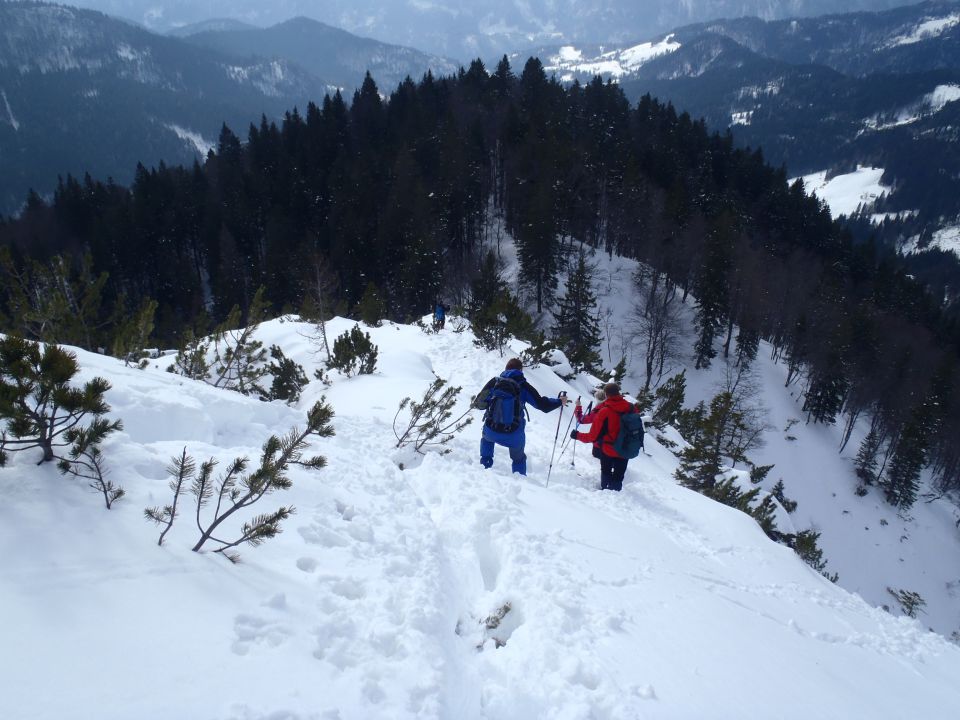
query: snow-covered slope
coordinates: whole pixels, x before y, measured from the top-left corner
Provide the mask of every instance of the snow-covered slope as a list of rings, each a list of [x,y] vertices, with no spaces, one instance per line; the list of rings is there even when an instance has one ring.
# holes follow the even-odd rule
[[[815,195],[828,205],[833,218],[843,215],[850,216],[859,210],[868,211],[880,196],[892,189],[880,183],[884,172],[883,168],[867,167],[858,167],[856,171],[832,176],[828,179],[828,171],[823,171],[806,175],[801,178],[808,194]]]
[[[960,650],[915,621],[890,615],[822,578],[785,547],[770,542],[749,517],[678,486],[670,476],[677,461],[651,437],[647,444],[652,454],[630,462],[623,494],[597,492],[595,463],[583,447],[555,457],[549,487],[544,487],[555,436],[566,429],[569,415],[534,413],[528,427],[529,477],[512,476],[502,448],[491,471],[479,466],[476,423],[454,439],[447,455],[396,450],[392,423],[402,397],[418,399],[436,374],[464,388],[458,411],[505,360],[473,347],[469,332],[456,333],[451,320],[438,336],[391,324],[369,330],[381,353],[376,374],[311,384],[296,408],[258,401],[166,373],[162,361],[140,372],[105,357],[79,352],[84,378],[104,374],[114,385],[107,398],[126,427],[105,446],[113,478],[129,493],[108,512],[88,489],[23,455],[0,471],[0,556],[5,558],[0,607],[6,622],[0,665],[0,716],[8,718],[467,718],[948,718],[960,704]],[[198,460],[256,456],[268,434],[286,432],[322,394],[336,407],[336,436],[313,444],[330,461],[323,471],[292,470],[293,489],[267,498],[261,512],[288,503],[298,508],[281,535],[258,548],[245,548],[241,565],[189,550],[198,533],[187,508],[161,546],[141,510],[170,501],[165,466],[185,448]],[[317,367],[304,324],[278,319],[260,326],[259,339],[280,345],[311,372]],[[587,394],[588,380],[567,384],[544,365],[526,374],[544,394]],[[605,298],[620,298],[631,267],[614,259],[599,269]],[[333,337],[353,325],[338,318],[328,328]]]
[[[623,76],[636,71],[642,65],[657,57],[677,50],[680,46],[672,34],[657,41],[646,42],[620,49],[604,50],[601,46],[593,51],[581,49],[569,45],[559,48],[555,53],[548,56],[544,68],[547,73],[557,73],[563,82],[570,82],[578,75],[598,75],[616,80]]]

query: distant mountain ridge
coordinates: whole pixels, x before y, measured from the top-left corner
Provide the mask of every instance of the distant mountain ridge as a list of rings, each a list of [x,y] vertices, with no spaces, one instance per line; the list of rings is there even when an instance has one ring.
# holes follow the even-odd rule
[[[429,68],[436,76],[455,73],[460,66],[457,62],[408,48],[359,37],[345,31],[305,17],[300,17],[266,28],[228,28],[220,30],[207,30],[183,36],[187,42],[238,57],[284,58],[338,86],[347,88],[358,85],[365,72],[369,71],[383,89],[390,90],[408,76],[419,78]]]
[[[273,117],[328,92],[327,84],[284,59],[233,61],[213,51],[149,32],[128,23],[92,11],[37,3],[5,2],[0,5],[0,151],[4,172],[0,178],[0,214],[10,214],[24,202],[29,187],[44,195],[55,188],[58,175],[111,177],[120,182],[131,180],[138,161],[148,166],[162,162],[189,165],[213,143],[224,122],[241,130],[263,113]]]
[[[342,88],[348,100],[369,67],[386,93],[407,74],[417,78],[432,67],[443,74],[455,71],[453,63],[398,46],[389,46],[309,21],[292,21],[264,30],[218,21],[211,25],[233,29],[192,34],[188,40],[155,34],[135,24],[94,11],[37,2],[4,2],[0,4],[0,164],[0,215],[11,215],[23,205],[30,188],[45,196],[56,188],[58,176],[90,174],[97,179],[112,178],[123,185],[132,179],[138,161],[148,167],[161,163],[189,165],[214,145],[224,122],[244,138],[248,125],[266,115],[272,121]]]
[[[555,43],[592,43],[623,44],[683,25],[720,18],[755,16],[768,20],[842,12],[882,10],[908,4],[903,0],[682,0],[515,0],[488,0],[482,4],[467,0],[388,2],[381,0],[280,0],[268,4],[251,0],[167,0],[160,6],[152,0],[83,0],[83,5],[121,15],[160,31],[214,17],[229,17],[262,26],[272,25],[296,16],[306,16],[363,36],[413,47],[435,54],[453,57],[465,63],[477,57],[488,59],[526,47]]]
[[[752,18],[716,21],[678,28],[640,45],[543,47],[537,51],[547,70],[566,82],[588,82],[595,74],[620,82],[631,101],[647,92],[706,122],[715,131],[729,130],[739,144],[762,149],[764,157],[775,165],[784,164],[792,176],[827,170],[834,175],[865,165],[884,168],[884,184],[892,189],[869,210],[870,214],[901,214],[881,227],[864,225],[863,235],[878,234],[889,243],[924,247],[923,238],[960,222],[960,130],[960,3],[938,0],[886,11],[767,22]],[[637,47],[660,48],[632,66],[613,61]]]

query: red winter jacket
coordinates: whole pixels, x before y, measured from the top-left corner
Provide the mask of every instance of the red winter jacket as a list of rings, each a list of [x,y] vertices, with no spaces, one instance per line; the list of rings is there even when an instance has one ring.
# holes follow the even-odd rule
[[[598,444],[605,455],[616,458],[620,456],[614,451],[612,444],[620,429],[620,415],[625,413],[634,411],[633,405],[621,396],[617,395],[607,399],[599,405],[594,408],[590,432],[578,432],[577,439],[582,442]]]

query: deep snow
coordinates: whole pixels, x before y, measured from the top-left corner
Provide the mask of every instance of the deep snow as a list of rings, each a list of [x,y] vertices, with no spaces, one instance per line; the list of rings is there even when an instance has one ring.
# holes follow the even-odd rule
[[[164,360],[141,372],[104,357],[78,351],[84,378],[104,374],[114,385],[107,398],[125,427],[105,448],[113,479],[129,493],[109,512],[89,489],[22,453],[0,472],[0,555],[5,559],[0,604],[6,622],[0,665],[0,718],[217,718],[289,720],[312,718],[878,718],[953,717],[960,708],[960,650],[916,621],[891,615],[824,579],[784,547],[769,541],[751,518],[678,486],[671,476],[677,460],[651,437],[648,456],[630,462],[623,494],[596,491],[597,469],[583,446],[555,458],[549,489],[544,486],[554,438],[570,417],[533,411],[528,430],[529,477],[511,476],[503,449],[488,472],[478,464],[477,422],[454,439],[447,455],[396,450],[392,424],[402,397],[418,399],[436,374],[463,386],[459,410],[505,360],[473,347],[469,332],[456,333],[450,320],[439,336],[391,323],[369,331],[381,355],[375,375],[311,383],[297,407],[261,402],[166,373]],[[257,548],[243,548],[241,565],[189,550],[197,536],[188,505],[160,548],[157,529],[143,520],[142,508],[169,502],[165,465],[185,447],[198,460],[256,456],[267,435],[287,431],[322,394],[336,407],[336,436],[312,445],[330,461],[324,470],[292,469],[293,489],[267,497],[260,511],[291,503],[298,509],[281,535]],[[849,477],[829,477],[845,460],[825,456],[829,431],[809,426],[769,453],[797,449],[779,467],[802,512],[849,509],[858,499],[845,490],[835,505],[810,501],[826,482],[850,489]],[[262,325],[258,335],[267,346],[275,342],[312,372],[318,365],[305,324],[279,319]],[[826,555],[842,577],[881,558],[853,532],[854,519],[830,517],[851,558],[825,542]],[[598,258],[605,302],[623,305],[630,264]],[[568,385],[545,366],[528,370],[528,379],[545,394],[587,394],[589,380]],[[941,538],[940,558],[918,558],[925,568],[956,566],[957,540]],[[906,547],[932,550],[932,539],[918,526]],[[334,337],[353,325],[337,318],[328,330]],[[712,382],[716,372],[691,378],[691,387]],[[856,513],[875,518],[870,497]],[[794,412],[784,399],[770,413]],[[810,460],[823,471],[809,478]]]

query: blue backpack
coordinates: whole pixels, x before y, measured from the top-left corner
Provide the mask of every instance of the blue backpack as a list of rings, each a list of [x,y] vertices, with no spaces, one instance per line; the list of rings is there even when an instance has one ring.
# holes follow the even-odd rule
[[[485,426],[495,432],[502,433],[511,433],[516,431],[521,425],[523,421],[523,402],[521,398],[521,384],[512,378],[498,377],[489,391],[487,398],[487,406],[484,421]]]
[[[631,459],[637,457],[644,446],[644,427],[641,415],[635,412],[629,412],[620,415],[620,430],[612,445],[615,452],[622,458]]]

